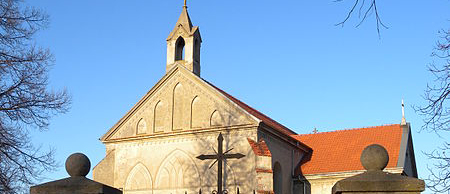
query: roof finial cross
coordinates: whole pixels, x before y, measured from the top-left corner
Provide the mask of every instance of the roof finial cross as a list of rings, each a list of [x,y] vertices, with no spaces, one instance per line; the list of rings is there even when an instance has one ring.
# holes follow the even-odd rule
[[[187,0],[184,0],[184,7],[187,7]]]
[[[315,128],[314,127],[313,134],[317,134],[319,131]]]
[[[406,125],[405,112],[404,106],[404,102],[402,98],[402,116],[401,125]]]

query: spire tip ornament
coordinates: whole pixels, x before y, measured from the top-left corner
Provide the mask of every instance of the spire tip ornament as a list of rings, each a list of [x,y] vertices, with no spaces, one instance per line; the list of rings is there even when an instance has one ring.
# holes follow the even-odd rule
[[[402,98],[402,114],[401,125],[406,125],[405,112],[404,106],[404,102]]]

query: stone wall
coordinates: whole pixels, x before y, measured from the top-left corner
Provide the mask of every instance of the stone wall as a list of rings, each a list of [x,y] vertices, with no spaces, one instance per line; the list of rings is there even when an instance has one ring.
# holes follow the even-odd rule
[[[310,190],[311,194],[327,194],[331,193],[333,185],[337,182],[343,179],[360,174],[366,171],[362,170],[356,170],[358,171],[339,172],[335,173],[331,173],[319,175],[306,175],[305,177],[309,183],[310,187]],[[397,174],[401,174],[403,170],[401,169],[403,168],[389,168],[384,170],[386,172]]]
[[[262,130],[261,128],[258,134],[258,138],[264,140],[269,148],[272,155],[271,160],[272,166],[272,170],[276,163],[279,163],[281,168],[281,188],[282,194],[289,194],[293,192],[293,177],[296,166],[298,166],[303,156],[303,152],[289,143],[281,137],[277,136],[273,133],[271,133],[267,130],[273,130],[271,129]],[[273,183],[276,188],[275,184],[277,183],[275,179]],[[272,173],[277,173],[276,171]]]
[[[205,132],[166,137],[162,137],[137,141],[126,141],[119,143],[114,143],[114,159],[107,158],[94,168],[94,179],[101,182],[107,180],[108,182],[110,177],[102,177],[105,169],[111,169],[111,163],[114,163],[113,178],[114,176],[114,187],[123,189],[125,193],[150,192],[157,194],[196,192],[201,188],[203,192],[210,192],[216,188],[217,178],[217,164],[210,169],[209,168],[213,161],[209,160],[201,161],[195,157],[201,154],[214,154],[213,148],[217,150],[217,136],[218,132]],[[244,129],[234,130],[228,133],[223,131],[224,139],[224,152],[230,148],[234,148],[231,153],[241,153],[247,156],[238,160],[231,159],[224,163],[224,182],[225,188],[229,189],[234,194],[238,186],[241,193],[250,193],[256,184],[254,177],[256,177],[255,166],[255,157],[247,140],[247,136],[256,138],[256,128],[248,128]]]

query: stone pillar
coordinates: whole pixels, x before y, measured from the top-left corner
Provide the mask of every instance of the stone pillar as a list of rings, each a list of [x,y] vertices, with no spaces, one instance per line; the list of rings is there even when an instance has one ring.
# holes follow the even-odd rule
[[[69,178],[62,179],[30,187],[30,194],[95,194],[122,194],[122,191],[117,189],[97,182],[84,177],[89,173],[91,164],[88,158],[84,154],[80,153],[76,153],[69,156],[65,164],[66,170],[70,176]]]
[[[256,190],[254,190],[254,194],[273,194],[273,177],[272,162],[272,158],[271,153],[265,141],[261,138],[259,142],[256,142],[248,137],[247,139],[256,157],[256,165],[255,169],[256,173]]]
[[[389,155],[385,148],[377,144],[373,144],[366,147],[363,151],[360,159],[363,166],[367,171],[361,174],[338,181],[332,188],[332,194],[354,194],[361,193],[368,194],[375,193],[379,194],[384,193],[399,193],[406,194],[421,193],[425,187],[424,181],[419,179],[401,175],[383,172],[383,169],[387,166],[389,159]]]

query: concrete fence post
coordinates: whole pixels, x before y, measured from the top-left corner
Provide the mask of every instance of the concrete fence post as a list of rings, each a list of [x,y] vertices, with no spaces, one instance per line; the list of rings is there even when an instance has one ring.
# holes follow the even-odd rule
[[[332,188],[332,194],[355,194],[359,193],[370,194],[394,193],[411,194],[421,193],[425,188],[425,184],[423,180],[406,176],[384,172],[383,169],[387,166],[389,159],[388,151],[382,146],[377,144],[373,144],[366,147],[363,151],[360,158],[362,164],[366,171],[364,173],[338,181]]]
[[[68,157],[65,164],[66,170],[70,176],[69,178],[62,179],[37,185],[30,188],[30,194],[122,194],[122,191],[117,189],[86,178],[85,176],[89,173],[91,164],[87,156],[81,153],[74,153]]]

